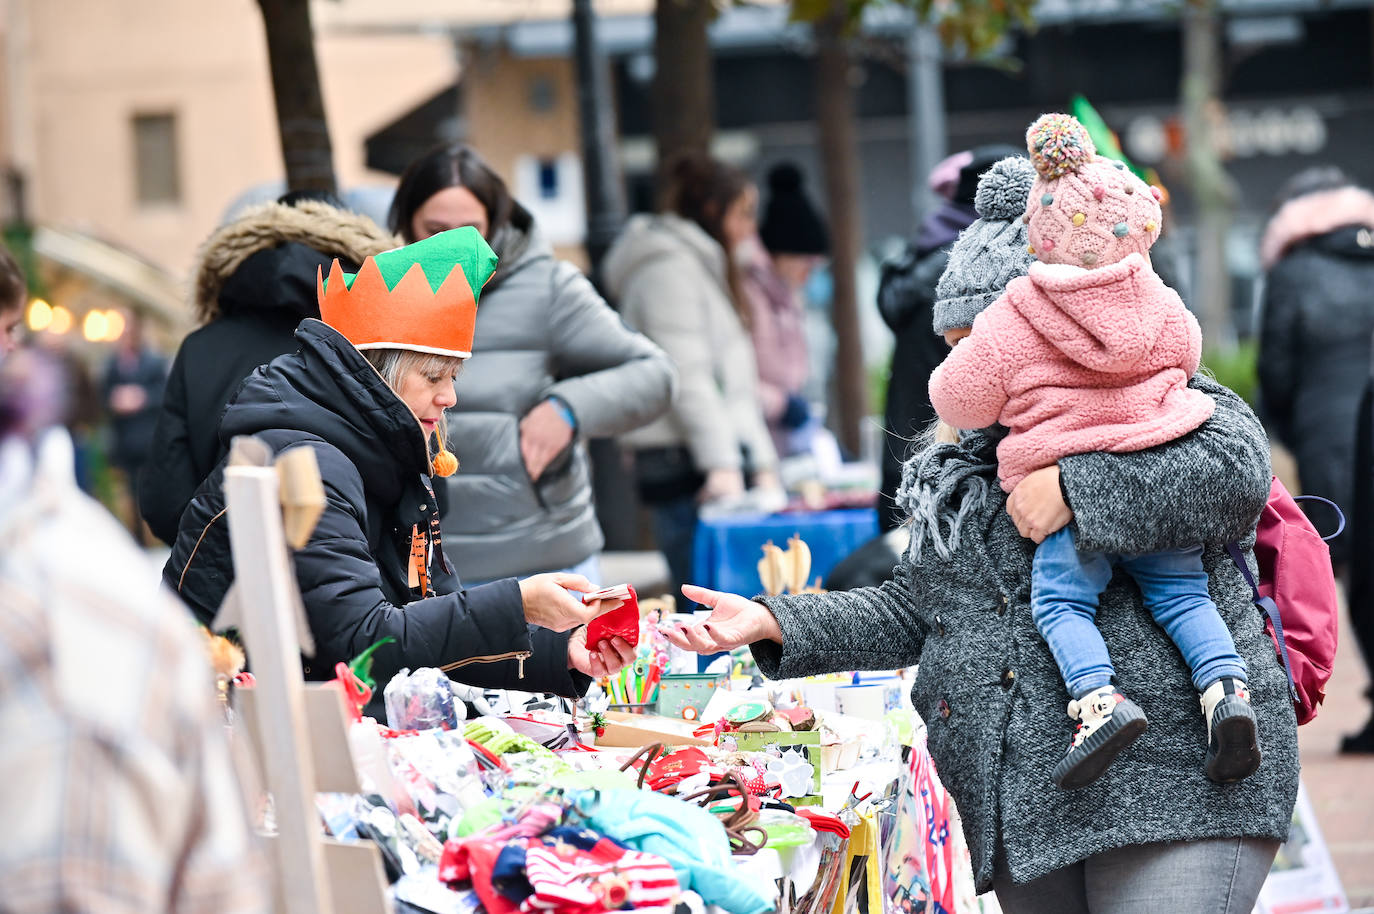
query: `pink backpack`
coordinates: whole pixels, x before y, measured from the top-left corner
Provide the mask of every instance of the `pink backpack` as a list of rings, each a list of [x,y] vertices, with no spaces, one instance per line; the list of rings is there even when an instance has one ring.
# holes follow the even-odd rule
[[[1329,550],[1324,539],[1280,481],[1274,477],[1266,506],[1258,522],[1254,551],[1260,577],[1257,583],[1236,543],[1227,544],[1228,551],[1252,589],[1255,605],[1266,615],[1266,627],[1287,675],[1298,723],[1303,725],[1315,717],[1332,672],[1337,643],[1338,599]],[[1300,498],[1328,504],[1340,517],[1340,527],[1331,537],[1339,535],[1346,523],[1336,504],[1311,495]]]

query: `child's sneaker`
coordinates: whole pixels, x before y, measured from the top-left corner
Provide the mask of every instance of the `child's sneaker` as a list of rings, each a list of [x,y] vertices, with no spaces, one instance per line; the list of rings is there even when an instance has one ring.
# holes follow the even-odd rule
[[[1119,754],[1139,737],[1147,728],[1147,719],[1141,708],[1115,690],[1114,686],[1103,686],[1069,702],[1068,715],[1080,720],[1067,755],[1055,767],[1053,777],[1057,786],[1066,789],[1081,788],[1096,780]]]
[[[1222,678],[1212,684],[1199,696],[1208,727],[1208,751],[1206,761],[1206,772],[1209,778],[1219,783],[1228,783],[1241,780],[1255,772],[1260,764],[1262,756],[1259,746],[1256,719],[1251,706],[1248,688],[1244,681],[1232,678]]]

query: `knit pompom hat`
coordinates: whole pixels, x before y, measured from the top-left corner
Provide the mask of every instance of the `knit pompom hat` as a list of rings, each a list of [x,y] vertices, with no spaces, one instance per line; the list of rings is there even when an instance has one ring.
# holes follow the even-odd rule
[[[946,268],[937,284],[934,311],[934,330],[938,335],[957,328],[970,327],[976,315],[999,297],[1009,282],[1027,273],[1034,259],[1029,252],[1026,226],[1022,221],[1031,187],[1035,179],[1035,169],[1025,157],[1013,156],[997,162],[983,174],[978,183],[974,205],[980,217],[961,234],[951,250]]]
[[[1159,192],[1124,167],[1124,163],[1097,156],[1095,147],[1083,125],[1069,114],[1046,114],[1037,119],[1027,132],[1027,146],[1037,175],[1026,214],[1032,251],[1041,262],[1067,264],[1091,268],[1119,262],[1132,253],[1146,254],[1159,235],[1162,221]]]

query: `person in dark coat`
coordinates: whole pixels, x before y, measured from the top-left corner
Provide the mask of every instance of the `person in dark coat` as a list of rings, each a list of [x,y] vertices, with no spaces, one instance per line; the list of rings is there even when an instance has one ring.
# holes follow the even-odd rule
[[[1298,173],[1279,194],[1280,202],[1261,239],[1261,261],[1266,273],[1261,306],[1259,376],[1263,414],[1271,431],[1296,457],[1302,492],[1333,500],[1349,516],[1348,532],[1331,541],[1332,558],[1339,571],[1349,571],[1348,602],[1356,635],[1367,665],[1374,669],[1374,575],[1371,569],[1369,507],[1356,504],[1357,472],[1368,475],[1374,469],[1356,464],[1361,397],[1369,384],[1374,337],[1374,193],[1357,186],[1337,168],[1321,167]],[[1362,732],[1344,741],[1343,751],[1374,752],[1374,720]],[[1310,508],[1317,528],[1330,533],[1334,520],[1325,508]],[[1363,544],[1365,551],[1353,552],[1354,544]]]
[[[455,402],[453,382],[471,351],[477,292],[494,269],[496,257],[473,229],[465,228],[365,260],[356,278],[346,276],[336,261],[319,291],[321,320],[305,319],[296,331],[297,350],[253,371],[224,412],[219,435],[226,448],[236,435],[256,435],[278,453],[300,445],[315,449],[328,504],[308,543],[292,555],[317,653],[303,667],[307,680],[332,679],[336,662],[348,660],[387,636],[395,640],[374,654],[376,675],[383,684],[402,667],[464,668],[460,678],[473,685],[580,695],[591,680],[631,661],[634,652],[621,638],[588,648],[582,623],[611,607],[583,604],[567,592],[593,590],[586,578],[568,574],[539,575],[520,582],[511,578],[464,590],[443,550],[431,475],[449,475],[457,462],[443,447],[444,410]],[[197,490],[182,519],[163,577],[203,623],[214,618],[234,577],[223,495],[224,460]],[[437,434],[441,449],[432,459],[430,449]]]
[[[202,325],[183,341],[172,366],[139,489],[139,510],[152,532],[166,543],[175,539],[180,519],[195,490],[226,453],[218,435],[218,422],[232,394],[253,369],[297,348],[294,333],[302,318],[317,317],[316,274],[337,258],[347,270],[355,270],[365,257],[396,247],[400,242],[366,217],[348,211],[336,202],[294,195],[254,208],[214,232],[201,247],[193,274],[193,307]]]
[[[946,195],[925,219],[899,259],[883,266],[878,293],[878,307],[896,340],[886,398],[884,447],[882,451],[882,481],[878,506],[880,529],[887,532],[905,520],[896,499],[903,463],[914,439],[937,419],[927,392],[929,376],[948,351],[942,339],[931,331],[936,285],[945,269],[950,249],[960,233],[978,218],[974,202],[979,177],[998,160],[1019,154],[1016,148],[1001,144],[984,146],[959,154],[957,178],[938,184],[939,167],[932,175],[932,187]]]
[[[130,502],[136,506],[142,469],[150,455],[168,372],[166,358],[147,347],[143,334],[141,318],[135,313],[128,318],[124,332],[106,363],[101,385],[103,403],[111,422],[114,442],[110,453],[111,463],[121,471],[127,483]],[[145,544],[146,536],[135,507],[128,519],[130,531],[139,542]]]

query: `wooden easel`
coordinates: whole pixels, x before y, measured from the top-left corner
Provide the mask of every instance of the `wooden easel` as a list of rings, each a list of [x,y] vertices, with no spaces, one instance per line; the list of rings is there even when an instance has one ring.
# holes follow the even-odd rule
[[[370,842],[346,844],[323,837],[314,799],[317,789],[359,793],[348,742],[343,693],[304,684],[299,656],[315,652],[287,545],[304,545],[323,510],[324,496],[313,448],[292,448],[274,460],[269,448],[257,439],[239,438],[234,441],[224,485],[236,582],[214,624],[217,629],[237,627],[243,637],[256,681],[254,689],[241,691],[241,719],[274,804],[277,833],[271,842],[275,910],[281,914],[383,914],[390,910],[379,849]]]

